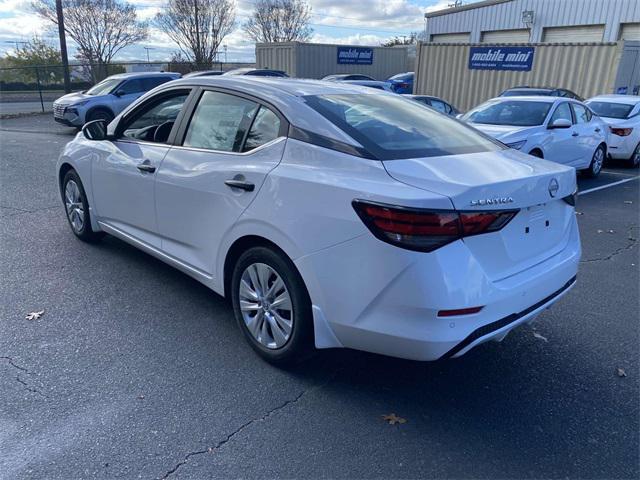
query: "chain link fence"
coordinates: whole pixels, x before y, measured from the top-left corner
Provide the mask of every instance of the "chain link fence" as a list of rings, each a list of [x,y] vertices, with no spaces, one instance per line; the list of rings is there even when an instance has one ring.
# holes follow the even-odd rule
[[[64,71],[62,65],[40,65],[38,66],[14,67],[0,68],[0,115],[7,116],[51,111],[53,101],[65,94],[64,83]],[[125,62],[98,65],[84,64],[73,64],[69,66],[70,86],[71,92],[85,91],[108,76],[120,73],[149,72],[175,72],[183,74],[203,69],[228,71],[236,68],[253,67],[254,63],[216,62],[209,68],[196,68],[192,63],[162,62]]]

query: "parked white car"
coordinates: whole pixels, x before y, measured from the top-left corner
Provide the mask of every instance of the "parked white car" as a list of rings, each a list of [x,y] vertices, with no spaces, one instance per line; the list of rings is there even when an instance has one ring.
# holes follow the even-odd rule
[[[608,153],[611,158],[625,160],[630,167],[638,167],[640,163],[640,96],[624,95],[601,95],[591,98],[585,102],[609,127]]]
[[[581,250],[574,208],[576,181],[573,169],[511,150],[462,123],[402,96],[340,83],[220,76],[187,78],[165,85],[142,97],[107,126],[103,120],[90,123],[65,148],[57,164],[57,176],[70,227],[78,238],[92,242],[107,232],[176,267],[231,300],[239,326],[254,350],[273,363],[295,360],[312,348],[346,347],[411,359],[430,360],[460,356],[483,341],[501,339],[514,327],[530,321],[574,286]]]
[[[482,104],[460,117],[483,132],[501,141],[511,148],[525,152],[531,155],[573,167],[593,177],[600,173],[607,151],[608,126],[580,101],[567,98],[539,96],[514,96],[494,98]]]

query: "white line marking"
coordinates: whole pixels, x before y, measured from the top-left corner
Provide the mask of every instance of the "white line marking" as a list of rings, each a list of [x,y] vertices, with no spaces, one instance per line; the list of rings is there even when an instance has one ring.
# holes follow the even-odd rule
[[[621,172],[611,171],[607,170],[603,170],[602,173],[603,174],[607,174],[623,176],[630,177],[637,177],[637,175]]]
[[[587,190],[581,191],[578,192],[578,195],[582,195],[590,193],[611,187],[625,183],[640,178],[640,176],[636,176],[634,177],[625,179],[615,182],[600,186],[592,188]]]

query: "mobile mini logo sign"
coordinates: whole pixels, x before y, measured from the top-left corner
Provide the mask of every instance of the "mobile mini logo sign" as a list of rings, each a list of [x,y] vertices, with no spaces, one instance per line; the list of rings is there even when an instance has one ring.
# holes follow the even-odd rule
[[[489,70],[524,71],[531,71],[535,52],[535,47],[470,47],[468,69]]]
[[[344,64],[372,65],[373,61],[373,48],[353,47],[337,47],[337,64]]]

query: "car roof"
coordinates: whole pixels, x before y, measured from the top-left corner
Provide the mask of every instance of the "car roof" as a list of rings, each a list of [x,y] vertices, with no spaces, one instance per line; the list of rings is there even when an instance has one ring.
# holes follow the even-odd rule
[[[634,105],[640,101],[640,96],[632,95],[608,94],[610,95],[600,95],[590,98],[586,101],[607,101],[613,103],[619,103],[623,104]]]
[[[487,101],[497,101],[501,102],[514,101],[531,101],[540,102],[553,103],[560,100],[567,101],[578,101],[571,98],[564,97],[548,96],[524,95],[517,95],[519,96],[497,97]]]
[[[347,80],[342,83],[356,85],[387,85],[387,82],[383,81],[373,80]]]
[[[176,77],[181,75],[175,72],[129,72],[127,73],[123,73],[112,75],[107,78],[117,78],[126,79],[143,77],[164,76],[174,76]]]

